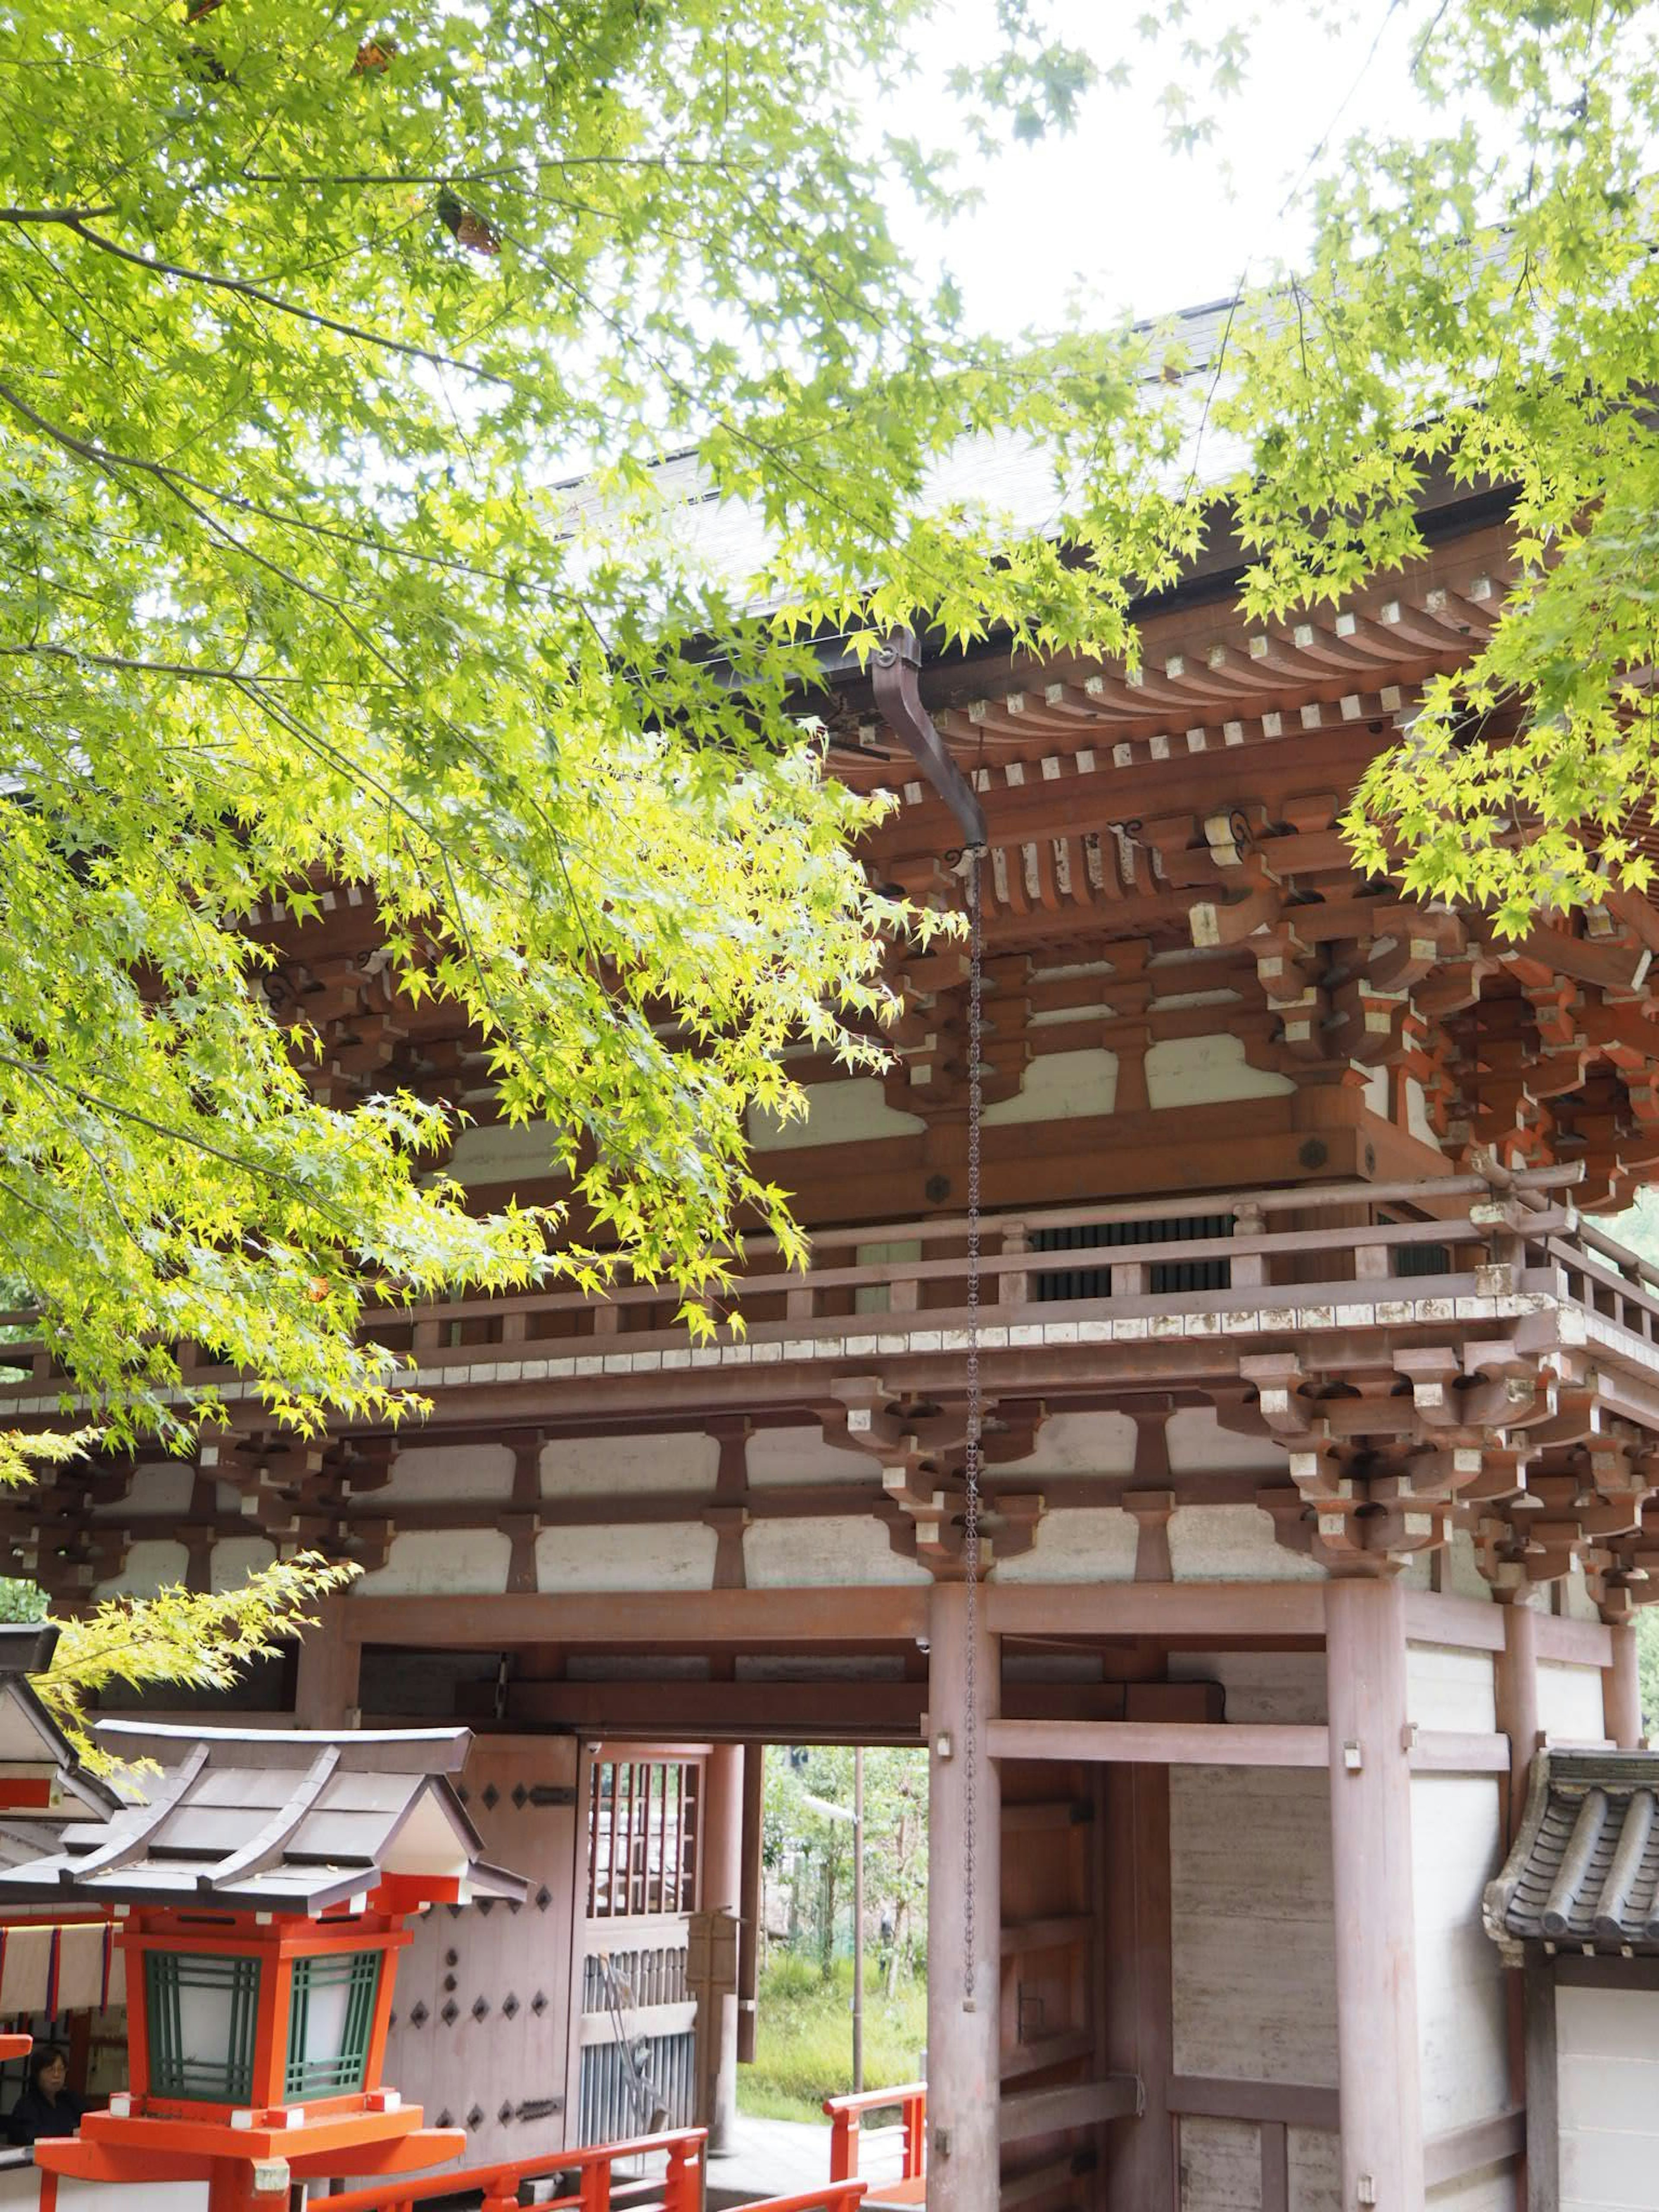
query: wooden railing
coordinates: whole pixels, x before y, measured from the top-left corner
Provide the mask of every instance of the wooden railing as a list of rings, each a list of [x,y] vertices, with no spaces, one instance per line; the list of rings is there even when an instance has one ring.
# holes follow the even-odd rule
[[[987,1327],[1148,1320],[1188,1312],[1293,1326],[1291,1308],[1376,1308],[1378,1323],[1400,1320],[1402,1302],[1540,1293],[1582,1306],[1647,1343],[1659,1346],[1659,1272],[1579,1217],[1561,1195],[1578,1176],[1574,1167],[1388,1183],[1357,1182],[1074,1206],[987,1217],[982,1239]],[[556,1289],[379,1310],[366,1333],[414,1358],[418,1387],[477,1379],[481,1365],[502,1382],[649,1367],[691,1368],[736,1356],[760,1363],[811,1357],[820,1338],[855,1353],[881,1336],[961,1328],[967,1319],[967,1222],[935,1218],[815,1230],[808,1267],[790,1273],[771,1239],[754,1238],[730,1290],[704,1302],[714,1334],[703,1342],[688,1334],[676,1296],[654,1284],[621,1282],[604,1298]],[[44,1345],[22,1341],[0,1349],[0,1364],[27,1370],[22,1381],[0,1384],[0,1403],[66,1384]],[[1152,1224],[1168,1232],[1157,1242],[1076,1243]],[[1181,1223],[1224,1219],[1231,1234],[1182,1237]],[[191,1381],[234,1382],[184,1350]],[[1191,1288],[1193,1275],[1221,1261],[1225,1285]]]
[[[857,2179],[860,2166],[861,2122],[872,2112],[898,2109],[902,2130],[902,2179],[921,2179],[926,2172],[926,2120],[927,2087],[925,2082],[915,2081],[890,2087],[825,2098],[822,2108],[831,2122],[830,2173],[833,2183]]]
[[[610,2212],[617,2164],[661,2155],[665,2160],[664,2174],[646,2201],[653,2212],[702,2212],[706,2129],[690,2129],[580,2149],[547,2152],[535,2156],[419,2176],[389,2179],[324,2199],[331,2212],[409,2212],[415,2204],[477,2195],[481,2198],[480,2212],[516,2212],[522,2185],[556,2176],[574,2177],[573,2191],[546,2202],[568,2212]],[[789,2212],[804,2212],[828,2198],[789,2199]],[[623,2176],[635,2212],[647,2212],[634,2198],[635,2179]],[[842,2212],[839,2202],[829,2212]]]

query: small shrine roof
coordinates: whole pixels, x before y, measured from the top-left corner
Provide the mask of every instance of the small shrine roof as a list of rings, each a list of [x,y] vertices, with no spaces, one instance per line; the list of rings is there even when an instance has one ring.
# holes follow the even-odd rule
[[[54,1622],[0,1625],[0,1803],[8,1819],[30,1823],[36,1820],[64,1820],[108,1815],[119,1802],[114,1791],[84,1768],[71,1743],[33,1688],[29,1676],[44,1674],[51,1664],[60,1632]],[[55,1785],[46,1804],[6,1803],[4,1785],[9,1774],[38,1775],[49,1768]]]
[[[374,1888],[387,1876],[459,1887],[459,1893],[521,1899],[527,1885],[484,1860],[482,1844],[449,1778],[463,1766],[471,1737],[465,1729],[339,1734],[166,1727],[138,1722],[103,1722],[94,1730],[101,1747],[124,1761],[155,1760],[161,1772],[138,1779],[143,1796],[62,1835],[50,1851],[0,1870],[0,1907],[50,1899],[115,1905],[202,1903],[312,1916]]]
[[[1487,1931],[1507,1951],[1531,1944],[1619,1955],[1659,1954],[1659,1752],[1546,1750],[1534,1759],[1525,1814],[1508,1860],[1485,1893],[1484,1916]]]

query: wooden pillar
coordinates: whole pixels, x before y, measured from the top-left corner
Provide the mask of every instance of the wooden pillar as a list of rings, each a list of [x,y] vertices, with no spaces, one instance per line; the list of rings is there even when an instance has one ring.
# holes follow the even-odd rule
[[[1537,1747],[1540,1731],[1536,1611],[1522,1600],[1514,1599],[1504,1606],[1504,1644],[1494,1660],[1497,1729],[1510,1737],[1510,1761],[1504,1831],[1506,1840],[1513,1841],[1524,1811],[1531,1762]]]
[[[319,1601],[315,1626],[306,1631],[300,1645],[295,1684],[295,1722],[300,1728],[339,1731],[357,1725],[362,1646],[347,1635],[347,1599],[337,1596]]]
[[[969,1817],[964,1755],[969,1644],[966,1585],[939,1583],[930,1600],[929,1711],[928,2037],[929,2212],[997,2212],[1000,2198],[1000,1791],[998,1771],[980,1744],[971,1827],[974,1929],[970,1959],[966,1946]],[[975,1655],[981,1721],[1000,1711],[1000,1641],[984,1627],[984,1594],[981,1590]]]
[[[1526,2069],[1526,2212],[1558,2212],[1559,2203],[1559,2139],[1555,1980],[1553,1968],[1539,1963],[1523,1967]]]
[[[743,1808],[745,1753],[741,1745],[717,1745],[712,1748],[705,1766],[701,1908],[706,1911],[723,1910],[738,1917],[741,1911]],[[715,2015],[707,2024],[706,2113],[710,2154],[718,2154],[729,2146],[737,2118],[738,1997],[735,1974],[729,1989],[714,2000]]]
[[[1503,1832],[1506,1845],[1513,1841],[1524,1814],[1530,1766],[1540,1735],[1537,1658],[1536,1610],[1522,1597],[1513,1595],[1504,1603],[1504,1644],[1495,1656],[1495,1699],[1497,1729],[1509,1738],[1510,1762],[1504,1789]],[[1507,2008],[1509,2094],[1516,2106],[1528,2104],[1528,2059],[1522,1973],[1512,1969],[1504,1974]],[[1516,2212],[1527,2212],[1530,2193],[1529,2165],[1525,2160],[1516,2176]]]
[[[1111,2123],[1104,2201],[1109,2212],[1164,2212],[1176,2202],[1175,2133],[1168,2113],[1173,2045],[1173,1998],[1170,1777],[1168,1766],[1114,1763],[1103,1768],[1104,1886],[1103,1942],[1107,1974],[1103,2073],[1139,2075],[1144,2089],[1142,2115]]]
[[[744,1757],[741,1846],[741,1926],[739,1929],[738,2062],[753,2063],[756,2052],[761,1922],[763,1902],[763,1799],[765,1747],[755,1743],[746,1747]]]
[[[1620,1750],[1638,1748],[1644,1734],[1638,1674],[1636,1630],[1632,1624],[1610,1626],[1613,1664],[1602,1671],[1604,1732]]]
[[[1406,1651],[1403,1591],[1393,1579],[1335,1579],[1326,1587],[1327,1647],[1343,2212],[1373,2204],[1381,2212],[1420,2212],[1425,2190],[1414,1958],[1411,1781],[1407,1736]]]

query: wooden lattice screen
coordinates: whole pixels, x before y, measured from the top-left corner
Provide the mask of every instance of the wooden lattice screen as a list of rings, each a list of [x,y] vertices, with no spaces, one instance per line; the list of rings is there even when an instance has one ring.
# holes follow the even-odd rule
[[[702,1768],[699,1762],[646,1759],[628,1761],[595,1760],[592,1769],[587,1915],[592,1919],[690,1912],[696,1908]]]

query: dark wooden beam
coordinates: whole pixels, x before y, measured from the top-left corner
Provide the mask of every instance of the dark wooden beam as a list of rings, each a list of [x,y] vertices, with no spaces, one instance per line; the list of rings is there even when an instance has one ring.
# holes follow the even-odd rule
[[[1559,2212],[1559,2130],[1555,1980],[1549,1966],[1530,1962],[1522,1969],[1526,2093],[1525,2121],[1527,2212]]]
[[[823,1587],[720,1591],[567,1592],[530,1595],[356,1597],[343,1602],[344,1632],[350,1642],[397,1648],[491,1650],[520,1644],[780,1648],[823,1642],[912,1642],[927,1637],[927,1589],[906,1585],[856,1589]]]

